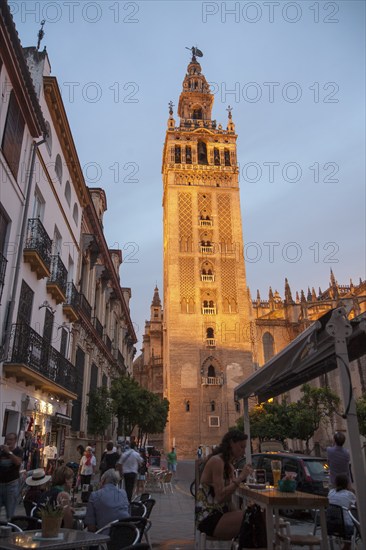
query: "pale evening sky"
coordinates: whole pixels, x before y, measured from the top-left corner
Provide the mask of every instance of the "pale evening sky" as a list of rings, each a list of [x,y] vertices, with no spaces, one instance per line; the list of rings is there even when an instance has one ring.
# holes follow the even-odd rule
[[[254,299],[259,288],[263,299],[267,298],[269,285],[283,296],[285,276],[289,279],[292,292],[327,286],[331,267],[340,284],[365,278],[365,4],[361,1],[234,2],[166,1],[26,1],[9,2],[23,47],[36,45],[41,19],[47,20],[41,50],[46,44],[53,75],[57,77],[87,185],[106,189],[108,207],[103,221],[108,246],[122,249],[121,284],[132,288],[131,313],[140,344],[156,282],[162,295],[162,192],[161,161],[170,99],[176,107],[190,54],[184,47],[196,46],[203,51],[201,66],[215,96],[213,118],[226,127],[228,105],[233,106],[233,117],[238,135],[238,160],[240,164],[240,192],[246,263],[247,281]]]

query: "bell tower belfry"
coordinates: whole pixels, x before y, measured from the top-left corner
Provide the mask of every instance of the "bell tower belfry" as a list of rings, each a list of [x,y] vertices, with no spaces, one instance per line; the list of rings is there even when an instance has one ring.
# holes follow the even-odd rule
[[[170,402],[169,420],[165,434],[165,449],[175,446],[180,457],[194,457],[198,445],[217,445],[222,436],[243,412],[234,401],[233,388],[252,373],[250,299],[246,285],[236,149],[237,137],[230,106],[226,128],[212,119],[213,96],[192,48],[193,54],[184,79],[178,106],[179,124],[173,118],[173,103],[169,103],[169,116],[163,155],[164,273],[164,334],[163,338],[164,374],[164,395]]]

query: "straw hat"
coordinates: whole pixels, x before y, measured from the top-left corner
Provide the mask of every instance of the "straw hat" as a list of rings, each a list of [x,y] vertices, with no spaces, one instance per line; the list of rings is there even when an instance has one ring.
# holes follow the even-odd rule
[[[44,484],[48,482],[51,478],[51,476],[45,474],[45,470],[42,468],[34,469],[31,477],[27,477],[25,481],[27,485],[32,486],[36,486]]]

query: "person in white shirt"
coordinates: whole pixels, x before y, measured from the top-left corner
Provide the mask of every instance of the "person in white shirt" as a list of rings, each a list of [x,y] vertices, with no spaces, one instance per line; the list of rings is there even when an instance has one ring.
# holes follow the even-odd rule
[[[91,481],[92,476],[95,472],[96,464],[96,459],[92,452],[92,447],[86,446],[85,452],[80,461],[79,472],[80,477],[82,486],[85,485],[89,485]]]
[[[143,459],[131,444],[131,449],[127,444],[123,453],[116,466],[116,469],[123,475],[126,493],[127,493],[128,499],[131,503],[134,488],[139,466],[143,463]]]
[[[349,509],[351,506],[356,504],[356,499],[355,494],[347,489],[349,481],[346,474],[337,474],[335,477],[335,488],[331,489],[328,494],[328,498],[329,504],[337,505]],[[346,510],[343,510],[343,514],[347,540],[344,540],[342,550],[351,550],[351,542],[347,541],[351,539],[354,529],[352,521]]]

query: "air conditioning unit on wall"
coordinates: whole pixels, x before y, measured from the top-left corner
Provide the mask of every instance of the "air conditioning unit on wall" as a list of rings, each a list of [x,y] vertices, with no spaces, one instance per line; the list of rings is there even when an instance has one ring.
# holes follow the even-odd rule
[[[217,416],[209,416],[209,427],[220,427],[220,418]]]

